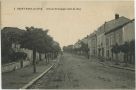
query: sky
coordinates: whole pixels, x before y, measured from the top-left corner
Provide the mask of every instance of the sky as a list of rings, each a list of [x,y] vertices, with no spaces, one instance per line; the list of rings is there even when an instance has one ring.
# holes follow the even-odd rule
[[[132,1],[112,1],[114,0],[108,1],[105,0],[101,1],[99,0],[95,1],[90,0],[92,1],[87,0],[85,1],[79,0],[81,1],[75,0],[66,1],[64,0],[60,0],[58,1],[54,0],[48,1],[50,0],[43,1],[45,0],[35,1],[28,0],[10,1],[6,0],[1,2],[1,23],[2,27],[17,27],[23,29],[27,26],[29,27],[32,26],[39,28],[43,28],[44,30],[49,29],[49,35],[50,35],[59,43],[61,47],[64,46],[76,43],[78,40],[88,35],[94,31],[106,21],[107,21],[111,20],[115,18],[115,14],[117,13],[121,16],[124,16],[130,19],[134,19],[134,2]],[[47,10],[47,8],[66,8],[64,9],[71,8],[78,8],[78,10]],[[17,10],[17,8],[42,8],[42,10]]]

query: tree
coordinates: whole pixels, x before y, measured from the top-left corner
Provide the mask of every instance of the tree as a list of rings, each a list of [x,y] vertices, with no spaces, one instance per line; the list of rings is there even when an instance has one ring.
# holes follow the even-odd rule
[[[22,38],[23,38],[22,42],[21,43],[21,47],[26,48],[27,48],[33,51],[33,67],[34,69],[33,70],[35,74],[36,70],[36,52],[40,53],[39,54],[39,60],[41,60],[41,53],[45,53],[45,57],[48,58],[49,56],[51,56],[46,54],[49,53],[51,54],[53,51],[53,47],[55,46],[52,46],[53,42],[54,42],[52,37],[46,33],[48,33],[48,30],[44,30],[41,28],[27,27],[26,26],[26,31],[23,36]]]
[[[5,62],[5,63],[10,62],[8,61],[10,60],[12,60],[12,61],[10,61],[11,62],[14,61],[12,59],[11,59],[11,55],[13,55],[14,51],[12,48],[12,46],[13,42],[16,46],[16,44],[20,44],[22,37],[21,39],[22,34],[23,36],[24,30],[19,29],[14,27],[4,27],[1,31],[1,36],[2,40],[1,38],[1,44],[2,58],[2,63]]]
[[[134,60],[135,52],[135,41],[133,40],[129,42],[125,42],[123,45],[119,46],[121,47],[121,52],[125,53],[124,54],[124,62],[126,63],[126,67],[128,62],[131,63],[133,62],[134,63],[132,60]],[[129,59],[129,57],[130,57],[130,58]]]
[[[10,59],[13,61],[20,61],[20,65],[22,69],[23,66],[23,60],[26,59],[27,55],[26,53],[22,52],[15,52],[11,54],[10,55]]]
[[[88,44],[86,44],[82,42],[81,43],[81,48],[80,46],[81,51],[83,51],[89,60],[89,51]]]
[[[42,32],[43,33],[42,29],[38,28],[30,27],[26,27],[26,31],[22,37],[23,39],[21,43],[21,47],[26,48],[27,48],[33,51],[33,72],[36,73],[36,52],[39,51],[40,51],[44,44],[43,45],[44,42],[43,41],[42,34],[43,36]]]
[[[67,52],[72,53],[73,49],[73,45],[67,45],[69,46],[64,46],[63,49],[63,51]]]
[[[120,52],[120,48],[118,44],[116,42],[115,46],[114,44],[111,50],[113,54],[114,52],[116,56],[115,64],[118,64],[118,53]]]
[[[126,42],[124,44],[120,46],[121,50],[122,53],[123,51],[124,55],[124,61],[126,64],[127,65],[128,60],[129,48],[129,44],[130,43]]]
[[[134,65],[135,61],[135,40],[131,40],[130,42],[130,46],[129,44],[130,48],[129,47],[130,54],[130,63],[133,63]]]
[[[42,29],[39,29],[40,32],[38,33],[39,38],[42,38],[38,40],[37,45],[37,51],[39,54],[39,60],[41,60],[41,53],[46,53],[47,51],[48,46],[49,48],[49,45],[48,45],[51,40],[52,42],[52,38],[51,37],[49,41],[48,37],[49,39],[49,35],[47,35],[48,31],[48,30],[43,31]],[[42,31],[40,31],[40,30],[41,30]]]

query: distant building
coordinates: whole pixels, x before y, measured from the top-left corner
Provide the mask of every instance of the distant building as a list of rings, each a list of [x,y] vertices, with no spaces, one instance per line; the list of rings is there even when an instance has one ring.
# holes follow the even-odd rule
[[[74,49],[82,47],[81,46],[80,42],[82,42],[80,40],[74,44],[73,47]]]
[[[89,36],[88,35],[82,39],[81,42],[85,43],[83,44],[88,44]]]
[[[86,44],[88,47],[89,36],[88,35],[82,39],[77,41],[73,46],[73,49],[75,49],[77,54],[83,54],[84,53],[81,49],[80,51],[81,45],[82,43]]]
[[[90,35],[88,39],[88,43],[89,51],[90,56],[96,56],[97,52],[97,41],[96,32],[94,32],[91,34]]]
[[[104,57],[102,58],[106,57],[106,49],[105,45],[106,47],[105,42],[105,24],[103,24],[103,25],[99,27],[96,33],[97,39],[97,56],[100,57]]]

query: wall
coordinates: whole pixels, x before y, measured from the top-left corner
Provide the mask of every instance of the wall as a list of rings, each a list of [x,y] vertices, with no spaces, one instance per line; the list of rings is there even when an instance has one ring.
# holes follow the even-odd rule
[[[7,64],[3,65],[2,66],[2,73],[5,72],[13,71],[15,68],[16,66],[16,69],[20,69],[21,68],[20,63],[21,62],[14,62],[12,63]],[[23,61],[23,67],[25,67],[29,65],[30,65],[30,61]]]
[[[97,52],[97,43],[96,34],[95,34],[91,36],[90,35],[88,42],[88,44],[90,56],[96,56]]]
[[[97,36],[97,56],[99,56],[99,54],[100,54],[101,57],[106,58],[106,45],[105,41],[106,37],[105,39],[105,35],[106,34],[102,33],[98,35]],[[100,53],[99,52],[98,48],[99,49],[100,48],[101,49]],[[102,47],[103,49],[103,54],[102,51]]]
[[[124,42],[127,41],[135,40],[135,27],[134,22],[130,22],[130,23],[123,27],[123,40]]]

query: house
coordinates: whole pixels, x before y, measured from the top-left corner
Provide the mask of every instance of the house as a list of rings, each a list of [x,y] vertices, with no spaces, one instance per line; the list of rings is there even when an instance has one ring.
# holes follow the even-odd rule
[[[80,42],[82,41],[78,40],[78,42],[77,42],[73,45],[73,49],[78,48],[82,47],[81,46]]]
[[[123,28],[123,42],[129,42],[133,40],[135,40],[135,24],[134,19],[132,20],[126,24]]]
[[[88,42],[89,52],[90,56],[96,56],[97,52],[97,42],[96,31],[92,33],[91,33],[89,37]]]
[[[81,42],[85,43],[83,44],[88,44],[89,36],[88,35],[82,39]]]
[[[135,23],[134,19],[132,20],[123,27],[123,44],[127,43],[125,42],[129,43],[129,51],[128,62],[132,64],[136,63],[135,62]]]
[[[103,25],[99,27],[96,33],[97,39],[96,37],[97,41],[97,56],[103,58],[107,57],[106,56],[106,49],[105,45],[106,47],[105,42],[105,24],[103,24]]]
[[[122,31],[122,27],[127,24],[127,23],[131,20],[127,18],[122,16],[123,17],[119,17],[119,14],[115,14],[115,19],[111,20],[106,22],[98,28],[96,33],[97,39],[97,56],[100,57],[109,59],[113,58],[113,54],[111,50],[113,45],[115,45],[117,42],[120,46],[123,42],[122,41],[122,35],[123,35]]]
[[[122,45],[124,43],[123,38],[123,30],[124,32],[123,27],[130,22],[130,19],[127,18],[122,16],[123,17],[119,17],[118,13],[117,15],[116,13],[115,17],[116,18],[110,21],[105,23],[105,35],[106,39],[105,37],[106,43],[106,59],[109,60],[115,60],[116,58],[115,54],[113,53],[112,49],[115,44],[120,45]],[[120,52],[119,54],[118,61],[119,59],[121,63],[124,59],[123,56],[124,54]]]

